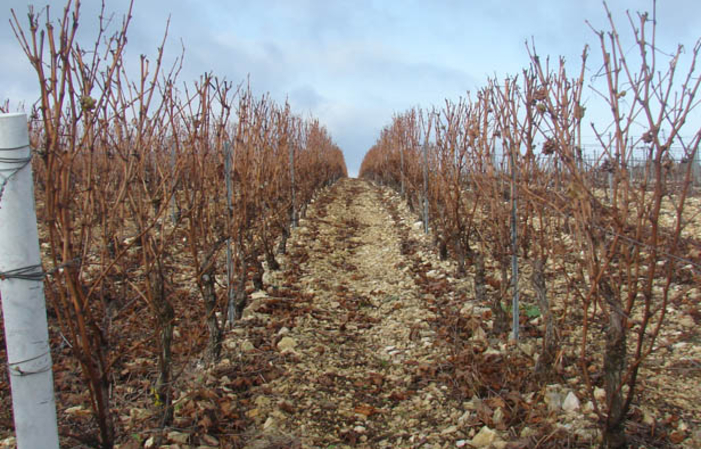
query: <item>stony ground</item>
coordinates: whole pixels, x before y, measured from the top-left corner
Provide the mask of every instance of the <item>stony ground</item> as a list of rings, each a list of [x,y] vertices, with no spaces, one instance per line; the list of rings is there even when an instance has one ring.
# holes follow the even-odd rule
[[[277,348],[287,355],[280,367],[286,374],[267,384],[255,401],[257,407],[251,412],[262,425],[263,436],[251,445],[264,447],[265,439],[287,437],[305,447],[332,447],[340,443],[372,447],[441,447],[460,439],[456,426],[462,414],[460,404],[448,394],[448,387],[430,383],[422,384],[417,377],[417,367],[438,365],[448,357],[448,348],[437,340],[430,324],[437,317],[430,311],[402,253],[401,241],[395,222],[383,205],[380,191],[362,181],[343,181],[337,187],[331,201],[319,200],[308,213],[312,220],[304,220],[290,243],[292,251],[302,251],[309,258],[296,268],[301,291],[313,299],[313,312],[297,318],[292,328],[279,328]],[[269,283],[284,285],[285,272],[276,278],[265,278]],[[246,318],[256,317],[254,302]]]
[[[538,316],[522,324],[523,344],[516,347],[489,335],[492,315],[486,304],[475,304],[471,278],[454,279],[455,265],[438,259],[429,237],[422,234],[421,225],[395,192],[358,180],[343,180],[317,198],[289,241],[288,255],[278,256],[283,269],[265,274],[266,291],[256,292],[243,320],[227,338],[226,346],[233,356],[223,362],[259,365],[262,358],[269,366],[261,371],[261,378],[245,395],[247,426],[243,438],[249,448],[457,448],[595,447],[599,432],[593,407],[578,379],[576,361],[567,352],[575,353],[577,341],[565,340],[559,380],[550,385],[537,384],[530,376],[542,332]],[[693,386],[698,380],[698,369],[680,375],[678,371],[656,372],[648,381],[648,392],[634,408],[629,432],[636,447],[670,447],[670,439],[689,447],[701,447],[699,416],[692,404],[700,394]],[[697,363],[700,352],[696,334],[685,334],[684,353],[677,353],[666,362],[675,368],[678,359]],[[678,392],[659,397],[661,384]],[[667,335],[680,334],[673,323]],[[596,388],[597,399],[604,392]]]

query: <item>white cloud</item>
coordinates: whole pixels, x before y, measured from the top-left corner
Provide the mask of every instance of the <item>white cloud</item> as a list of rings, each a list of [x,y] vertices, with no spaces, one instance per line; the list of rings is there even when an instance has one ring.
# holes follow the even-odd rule
[[[135,0],[128,52],[132,67],[141,53],[154,57],[169,15],[173,18],[166,48],[166,62],[180,56],[181,40],[187,49],[181,81],[191,81],[208,71],[234,82],[244,81],[249,73],[253,89],[260,94],[268,92],[280,103],[289,98],[296,112],[318,116],[347,154],[349,169],[359,166],[362,156],[394,113],[415,105],[430,106],[481,87],[488,77],[519,73],[528,62],[524,41],[534,37],[540,55],[565,56],[572,67],[577,67],[584,43],[591,43],[596,54],[596,37],[584,21],[588,18],[596,28],[606,28],[606,18],[600,0],[563,1],[559,0],[529,1],[503,0],[478,1],[456,0],[421,1],[417,0],[239,0],[235,2],[183,0]],[[690,47],[701,32],[701,2],[694,0],[658,0],[659,44],[670,51],[678,41]],[[0,74],[0,97],[31,98],[35,83],[7,25],[0,28],[0,51],[6,58]],[[622,34],[630,32],[624,10],[651,7],[652,2],[635,0],[610,0],[610,5]],[[87,40],[95,32],[100,1],[83,1],[83,37]],[[7,23],[10,7],[14,7],[23,20],[28,0],[5,0],[0,8],[0,23]],[[108,3],[117,24],[128,6],[128,0],[112,0]],[[596,58],[592,56],[591,69],[596,70]],[[54,17],[61,9],[53,5]]]

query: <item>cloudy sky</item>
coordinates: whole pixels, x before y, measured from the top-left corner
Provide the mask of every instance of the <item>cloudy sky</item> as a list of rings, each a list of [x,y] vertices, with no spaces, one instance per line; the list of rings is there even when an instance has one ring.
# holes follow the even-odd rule
[[[260,94],[267,92],[280,103],[288,97],[295,112],[320,118],[344,152],[351,176],[356,174],[365,151],[375,142],[381,128],[390,122],[392,115],[414,106],[440,105],[446,97],[455,99],[484,85],[487,78],[519,73],[528,63],[524,41],[534,38],[540,55],[563,56],[575,66],[586,43],[597,49],[596,37],[584,20],[603,30],[607,22],[600,0],[233,0],[136,0],[127,55],[135,60],[141,54],[155,56],[169,15],[172,23],[166,53],[171,59],[180,55],[182,44],[186,50],[182,80],[194,80],[207,71],[239,83],[249,75],[253,89]],[[0,101],[31,102],[37,97],[36,81],[8,25],[11,7],[23,18],[30,3],[40,8],[48,1],[3,0],[0,9]],[[701,0],[660,0],[658,5],[659,41],[662,48],[672,52],[680,42],[690,50],[701,35]],[[623,34],[629,31],[624,11],[650,10],[652,0],[610,0],[610,6]],[[83,0],[83,12],[86,40],[99,11],[99,0]],[[107,8],[118,17],[126,11],[128,0],[106,0]],[[56,15],[66,1],[49,1]],[[589,74],[597,70],[594,56]]]

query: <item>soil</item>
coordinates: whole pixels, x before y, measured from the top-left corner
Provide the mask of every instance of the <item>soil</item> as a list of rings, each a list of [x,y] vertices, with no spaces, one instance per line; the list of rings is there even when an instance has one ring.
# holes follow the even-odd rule
[[[449,349],[437,339],[431,324],[436,321],[436,314],[427,309],[422,292],[414,280],[410,263],[402,253],[402,242],[395,223],[383,203],[382,191],[360,181],[344,181],[334,188],[334,194],[320,199],[309,212],[310,220],[304,220],[291,241],[296,258],[303,252],[309,259],[298,268],[299,287],[303,294],[312,296],[313,309],[277,335],[285,335],[277,344],[279,348],[287,342],[295,342],[294,348],[282,350],[289,355],[281,366],[285,375],[267,384],[256,400],[255,414],[265,434],[278,433],[298,442],[303,447],[328,447],[335,444],[364,445],[369,447],[440,446],[457,438],[455,425],[462,414],[460,403],[447,386],[421,380],[419,368],[438,366],[449,357]],[[283,286],[286,276],[282,273],[271,282]]]

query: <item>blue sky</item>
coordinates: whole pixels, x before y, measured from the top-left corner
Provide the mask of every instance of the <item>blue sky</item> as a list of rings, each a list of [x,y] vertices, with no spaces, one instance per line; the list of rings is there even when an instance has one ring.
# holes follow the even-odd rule
[[[182,80],[194,80],[207,71],[239,83],[249,75],[253,89],[260,94],[267,92],[280,103],[288,97],[295,111],[320,118],[344,152],[351,176],[356,174],[363,156],[393,115],[414,106],[440,105],[446,97],[455,99],[484,85],[488,76],[502,78],[509,74],[517,74],[529,63],[524,42],[534,37],[540,55],[563,56],[576,65],[586,42],[593,46],[592,71],[596,69],[597,38],[585,23],[586,18],[597,28],[605,28],[606,19],[601,1],[595,0],[436,0],[432,1],[348,0],[136,0],[127,57],[136,60],[141,53],[153,57],[161,40],[167,18],[171,16],[171,28],[165,55],[172,59],[180,55],[182,43],[186,50]],[[30,2],[42,7],[46,1],[3,0],[0,10],[0,100],[31,101],[37,96],[36,81],[8,26],[11,7],[23,18]],[[659,45],[672,52],[680,42],[690,49],[701,34],[701,0],[658,0]],[[651,9],[651,0],[610,0],[610,6],[623,35],[629,30],[624,12]],[[99,0],[83,0],[84,37],[88,42],[100,5]],[[108,0],[107,8],[118,17],[126,11],[128,0]],[[55,16],[65,2],[51,1]]]

